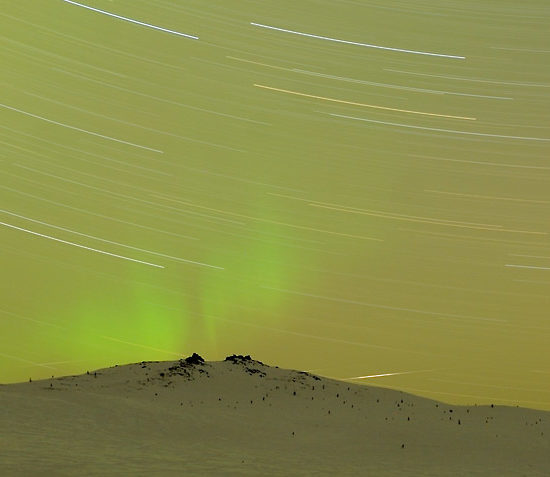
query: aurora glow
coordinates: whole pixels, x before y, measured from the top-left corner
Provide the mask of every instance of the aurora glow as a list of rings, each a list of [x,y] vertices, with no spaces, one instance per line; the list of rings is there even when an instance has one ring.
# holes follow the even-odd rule
[[[452,402],[502,403],[550,409],[550,222],[550,86],[549,35],[550,7],[546,2],[426,2],[405,7],[399,2],[302,1],[253,2],[140,0],[20,1],[4,4],[1,13],[0,123],[0,383],[79,372],[119,363],[168,359],[197,352],[211,361],[239,352],[279,366],[309,370],[332,377],[377,377],[366,381]]]

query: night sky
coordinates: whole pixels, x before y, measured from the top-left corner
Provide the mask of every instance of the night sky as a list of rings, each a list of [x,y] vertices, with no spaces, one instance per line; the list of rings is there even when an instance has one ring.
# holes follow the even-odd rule
[[[357,382],[392,387],[454,403],[496,403],[550,409],[550,7],[547,2],[327,0],[227,1],[165,0],[2,1],[0,29],[0,382],[24,381],[143,360],[171,360],[197,352],[210,361],[235,353],[248,354],[267,363]]]

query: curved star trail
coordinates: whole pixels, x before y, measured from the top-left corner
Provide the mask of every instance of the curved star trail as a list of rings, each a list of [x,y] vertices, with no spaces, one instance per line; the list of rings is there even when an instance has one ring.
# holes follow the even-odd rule
[[[344,40],[317,35],[301,32],[285,29],[267,25],[251,22],[250,25],[258,27],[296,35],[340,43],[364,47],[384,50],[389,51],[407,53],[421,55],[440,57],[456,59],[465,59],[465,56],[460,56],[429,52],[397,48],[371,44]]]
[[[188,38],[191,39],[198,40],[199,37],[192,35],[179,32],[150,24],[126,17],[122,16],[99,9],[89,6],[70,0],[63,0],[64,2],[80,7],[102,14],[119,19],[121,20],[150,28],[164,32]]]

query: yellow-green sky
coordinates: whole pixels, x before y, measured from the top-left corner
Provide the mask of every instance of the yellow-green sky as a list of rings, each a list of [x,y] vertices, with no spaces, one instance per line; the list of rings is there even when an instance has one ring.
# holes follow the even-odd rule
[[[197,352],[212,361],[233,353],[250,354],[264,362],[339,378],[392,374],[355,381],[392,387],[451,402],[497,403],[550,409],[550,62],[549,5],[545,2],[397,2],[337,0],[214,2],[153,0],[87,0],[82,2],[21,0],[3,2],[0,12],[0,382],[22,381],[146,359],[165,360]]]

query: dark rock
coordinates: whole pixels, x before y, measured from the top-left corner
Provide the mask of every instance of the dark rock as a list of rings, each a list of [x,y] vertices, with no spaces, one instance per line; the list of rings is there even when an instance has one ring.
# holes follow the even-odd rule
[[[235,364],[253,361],[250,355],[242,356],[244,355],[237,355],[233,354],[235,355],[227,356],[224,361],[229,361],[234,363]]]
[[[296,371],[296,373],[304,375],[310,377],[315,380],[320,380],[319,376],[313,375],[305,371]]]
[[[184,360],[186,364],[197,365],[202,364],[204,363],[204,359],[199,355],[197,353],[193,353],[193,355],[189,357],[185,358],[185,360]]]
[[[258,374],[259,377],[262,378],[266,376],[266,373],[258,369],[246,367],[245,370],[249,375]]]

